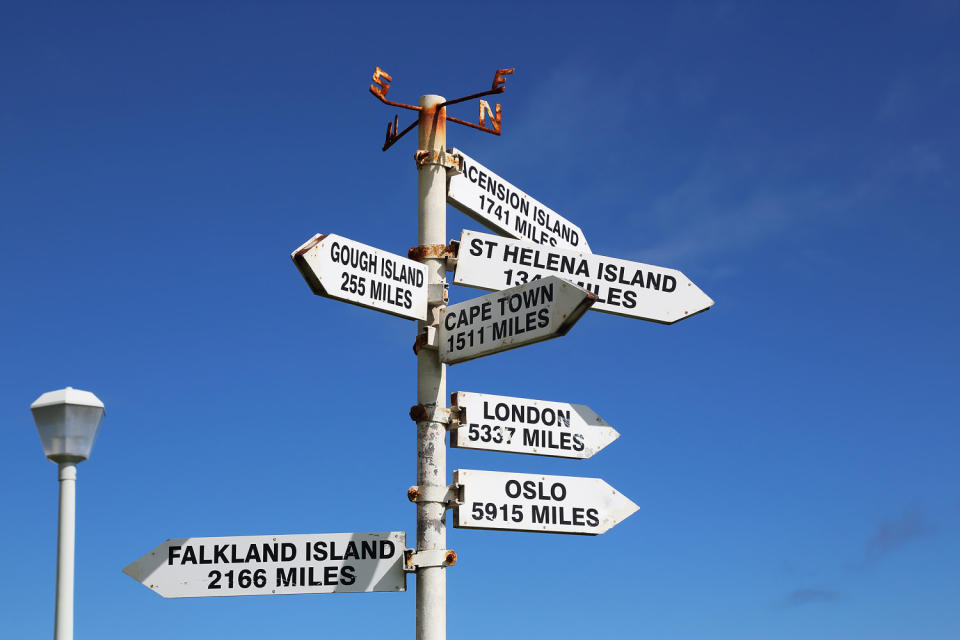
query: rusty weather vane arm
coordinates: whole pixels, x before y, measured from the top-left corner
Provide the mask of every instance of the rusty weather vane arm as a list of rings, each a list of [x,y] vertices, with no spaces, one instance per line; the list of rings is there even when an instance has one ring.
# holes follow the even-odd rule
[[[392,76],[377,66],[372,77],[373,81],[369,88],[370,92],[385,104],[416,111],[421,111],[420,107],[392,101],[385,98],[390,86],[389,82],[392,82]],[[385,78],[388,82],[382,82]]]
[[[393,123],[388,122],[386,137],[382,150],[385,151],[398,140],[411,130],[419,123],[419,119],[415,120],[401,132],[397,133],[399,117],[395,116]]]
[[[392,76],[377,66],[372,77],[373,82],[368,89],[372,94],[384,103],[388,105],[416,111],[421,111],[420,107],[397,102],[386,99],[386,95],[390,86],[389,82],[392,82]],[[388,123],[385,141],[382,150],[385,151],[404,135],[414,128],[417,124],[419,120],[416,120],[408,126],[401,132],[398,133],[399,123],[399,116],[395,116],[394,121]]]
[[[496,135],[501,135],[501,104],[496,104],[493,110],[487,100],[479,100],[479,124],[473,123],[447,115],[446,120]],[[393,77],[377,66],[372,77],[373,81],[369,88],[370,92],[385,104],[410,110],[421,111],[420,107],[392,101],[386,98]],[[504,93],[506,76],[514,73],[514,68],[503,68],[496,71],[492,86],[489,90],[450,100],[436,106],[440,108],[486,96]],[[419,118],[403,130],[398,132],[399,126],[399,116],[395,116],[394,121],[388,123],[385,141],[381,150],[385,151],[418,124]],[[490,127],[485,122],[488,115],[490,119]]]
[[[437,106],[443,107],[490,95],[499,94],[505,92],[505,75],[510,75],[514,73],[514,68],[507,68],[505,69],[498,69],[495,74],[495,77],[490,90],[485,91],[459,98],[446,101]]]

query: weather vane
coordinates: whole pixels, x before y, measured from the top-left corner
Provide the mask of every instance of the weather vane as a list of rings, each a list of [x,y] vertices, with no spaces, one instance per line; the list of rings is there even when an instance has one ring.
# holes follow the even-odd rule
[[[479,125],[447,115],[445,120],[497,135],[501,134],[501,104],[496,104],[493,110],[487,101],[480,99],[479,104]],[[393,78],[386,72],[380,68],[376,67],[369,90],[375,96],[386,105],[417,111],[421,111],[421,107],[388,100],[386,96]],[[503,93],[505,89],[505,76],[514,74],[514,68],[497,69],[491,89],[466,96],[446,101],[435,107],[440,108],[490,95]],[[394,117],[393,122],[388,122],[386,137],[382,150],[385,151],[418,124],[418,119],[399,132],[399,114]],[[486,125],[488,115],[490,119],[490,126]]]

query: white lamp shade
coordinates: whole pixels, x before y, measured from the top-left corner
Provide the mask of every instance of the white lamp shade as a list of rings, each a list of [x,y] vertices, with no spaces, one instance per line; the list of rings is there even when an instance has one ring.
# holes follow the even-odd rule
[[[46,457],[55,462],[77,462],[88,459],[105,412],[103,403],[92,393],[68,387],[64,389],[44,393],[30,406],[42,443]]]

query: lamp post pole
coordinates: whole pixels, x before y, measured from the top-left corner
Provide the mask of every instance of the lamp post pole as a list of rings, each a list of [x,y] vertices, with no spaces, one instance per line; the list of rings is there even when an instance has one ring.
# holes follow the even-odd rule
[[[58,537],[57,577],[54,640],[73,640],[74,569],[75,545],[75,498],[77,470],[75,462],[59,462],[59,514]]]
[[[92,393],[68,387],[42,394],[30,407],[47,458],[58,464],[59,492],[57,569],[54,640],[73,640],[74,616],[74,580],[76,491],[77,463],[88,459],[104,414],[104,404]]]

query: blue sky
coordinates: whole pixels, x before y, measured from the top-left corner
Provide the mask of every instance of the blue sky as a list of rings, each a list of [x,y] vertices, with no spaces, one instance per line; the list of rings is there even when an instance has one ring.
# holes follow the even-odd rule
[[[447,467],[602,477],[641,506],[631,518],[598,538],[450,529],[447,541],[461,559],[448,573],[449,637],[728,639],[944,639],[960,637],[960,473],[956,402],[960,345],[954,333],[960,125],[960,4],[939,2],[474,5],[267,3],[7,3],[0,18],[0,279],[0,416],[6,460],[0,473],[6,638],[45,637],[53,626],[57,471],[43,456],[27,406],[43,392],[69,385],[94,391],[108,408],[91,460],[78,467],[76,634],[89,638],[380,638],[413,634],[415,579],[406,593],[164,600],[121,573],[123,567],[169,537],[402,530],[415,534],[414,508],[404,494],[415,478],[413,322],[312,296],[288,254],[315,233],[336,233],[401,255],[416,242],[415,137],[381,153],[384,129],[395,113],[366,92],[375,65],[394,75],[389,97],[410,103],[427,92],[453,97],[485,89],[497,67],[510,66],[500,138],[452,125],[447,140],[580,226],[595,252],[680,269],[717,302],[713,310],[670,327],[589,312],[565,338],[451,367],[448,389],[587,404],[621,433],[620,439],[586,462],[452,449]],[[449,237],[477,224],[448,207]],[[450,114],[473,120],[476,107],[460,104]],[[452,286],[454,302],[479,293]]]

